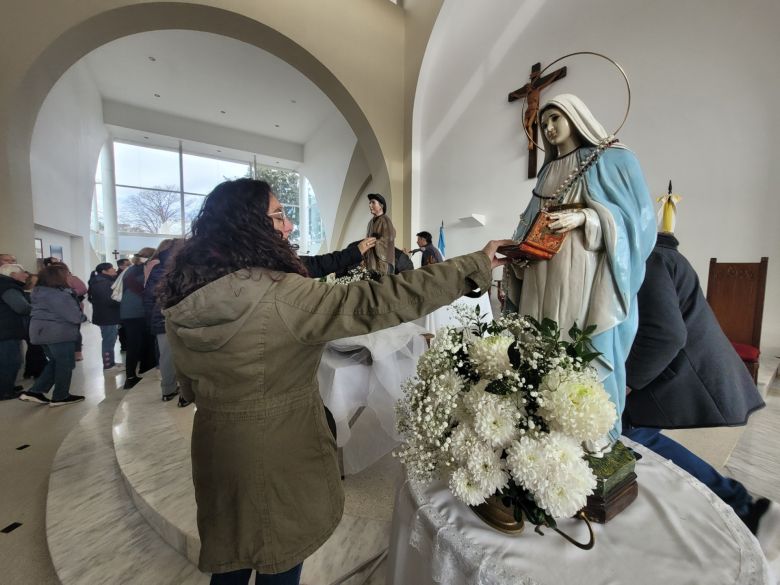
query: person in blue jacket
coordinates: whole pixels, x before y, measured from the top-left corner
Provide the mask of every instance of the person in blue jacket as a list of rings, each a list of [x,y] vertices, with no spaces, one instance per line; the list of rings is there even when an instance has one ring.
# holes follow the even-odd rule
[[[66,266],[59,264],[50,264],[39,273],[38,282],[31,295],[32,307],[29,335],[31,343],[43,345],[48,362],[41,375],[29,390],[24,392],[18,397],[22,400],[42,404],[48,404],[53,407],[78,403],[84,400],[84,396],[70,394],[72,372],[75,367],[75,350],[81,323],[86,320],[80,308],[78,300],[73,290],[68,287],[69,272]],[[51,399],[44,396],[53,388]]]

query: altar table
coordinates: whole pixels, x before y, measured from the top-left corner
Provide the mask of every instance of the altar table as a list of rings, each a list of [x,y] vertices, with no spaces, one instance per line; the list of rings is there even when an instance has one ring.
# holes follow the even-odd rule
[[[669,461],[624,438],[624,442],[644,456],[637,464],[639,495],[633,504],[606,525],[593,524],[596,540],[594,549],[587,551],[576,548],[551,530],[543,528],[544,536],[537,535],[528,523],[521,535],[505,535],[487,526],[465,505],[454,499],[441,481],[426,487],[410,480],[402,486],[397,496],[390,544],[387,585],[684,585],[770,585],[769,568],[758,542],[730,508],[701,483]],[[582,542],[587,542],[587,529],[581,520],[563,520],[558,523],[560,528]]]

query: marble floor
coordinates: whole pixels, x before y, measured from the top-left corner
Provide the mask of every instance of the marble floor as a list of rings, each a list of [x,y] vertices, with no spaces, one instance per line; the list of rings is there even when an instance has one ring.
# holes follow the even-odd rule
[[[47,496],[50,486],[66,495],[57,510],[70,511],[76,524],[83,513],[75,482],[71,485],[67,482],[68,463],[51,468],[61,446],[63,454],[90,461],[95,470],[92,485],[103,476],[99,455],[68,453],[70,440],[89,438],[97,448],[112,449],[111,427],[126,392],[121,391],[124,375],[103,377],[100,359],[98,328],[84,325],[85,360],[77,364],[73,384],[73,393],[82,393],[88,398],[84,403],[53,409],[16,401],[0,402],[0,529],[19,522],[21,526],[7,533],[0,533],[0,585],[32,584],[53,585],[70,582],[70,577],[59,578],[51,558],[62,554],[54,545],[50,554],[46,532]],[[346,480],[347,503],[344,520],[334,535],[305,565],[303,582],[309,585],[328,585],[334,576],[345,572],[387,541],[395,487],[401,475],[396,460],[385,458],[368,470]],[[780,383],[776,380],[767,393],[767,408],[752,417],[748,426],[737,434],[731,429],[720,429],[715,432],[692,431],[678,438],[694,451],[701,454],[747,485],[754,492],[780,502],[780,449]],[[162,555],[165,544],[150,546],[156,537],[147,527],[139,525],[136,511],[126,507],[126,502],[116,506],[118,515],[112,519],[119,532],[126,532]],[[170,404],[155,403],[169,415],[171,428],[186,435],[191,414]],[[149,375],[132,393],[148,394],[154,402],[155,380]],[[164,583],[203,582],[198,576],[185,577],[184,572],[190,571],[184,564],[178,581],[173,573]],[[384,582],[384,566],[380,567],[367,583],[374,585]],[[105,499],[128,497],[121,489],[105,493]],[[117,583],[141,582],[125,574]],[[356,585],[365,581],[360,574],[346,584]],[[107,534],[91,534],[92,539],[106,539]],[[72,500],[68,496],[68,489],[74,490]],[[354,546],[355,541],[363,544],[359,549]]]

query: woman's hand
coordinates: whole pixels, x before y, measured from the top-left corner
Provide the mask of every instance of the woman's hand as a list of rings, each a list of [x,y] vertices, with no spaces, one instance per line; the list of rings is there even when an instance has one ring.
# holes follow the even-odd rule
[[[482,250],[488,257],[491,261],[491,268],[495,268],[506,264],[511,260],[507,257],[497,258],[496,255],[497,250],[500,246],[509,245],[516,243],[510,239],[505,239],[503,240],[492,240],[488,242]]]
[[[558,234],[570,231],[584,224],[586,217],[584,212],[580,210],[568,211],[550,213],[550,217],[553,221],[549,225],[549,229]]]
[[[365,254],[368,249],[375,247],[377,241],[375,237],[368,237],[358,242],[358,248],[361,254]]]

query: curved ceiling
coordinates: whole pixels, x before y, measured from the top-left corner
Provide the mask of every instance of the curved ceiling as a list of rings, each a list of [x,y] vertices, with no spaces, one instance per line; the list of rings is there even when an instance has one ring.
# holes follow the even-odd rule
[[[319,88],[296,69],[268,52],[243,42],[216,34],[185,30],[159,30],[130,35],[108,43],[89,53],[84,59],[102,96],[111,101],[304,145],[327,118],[339,113],[337,109]]]

